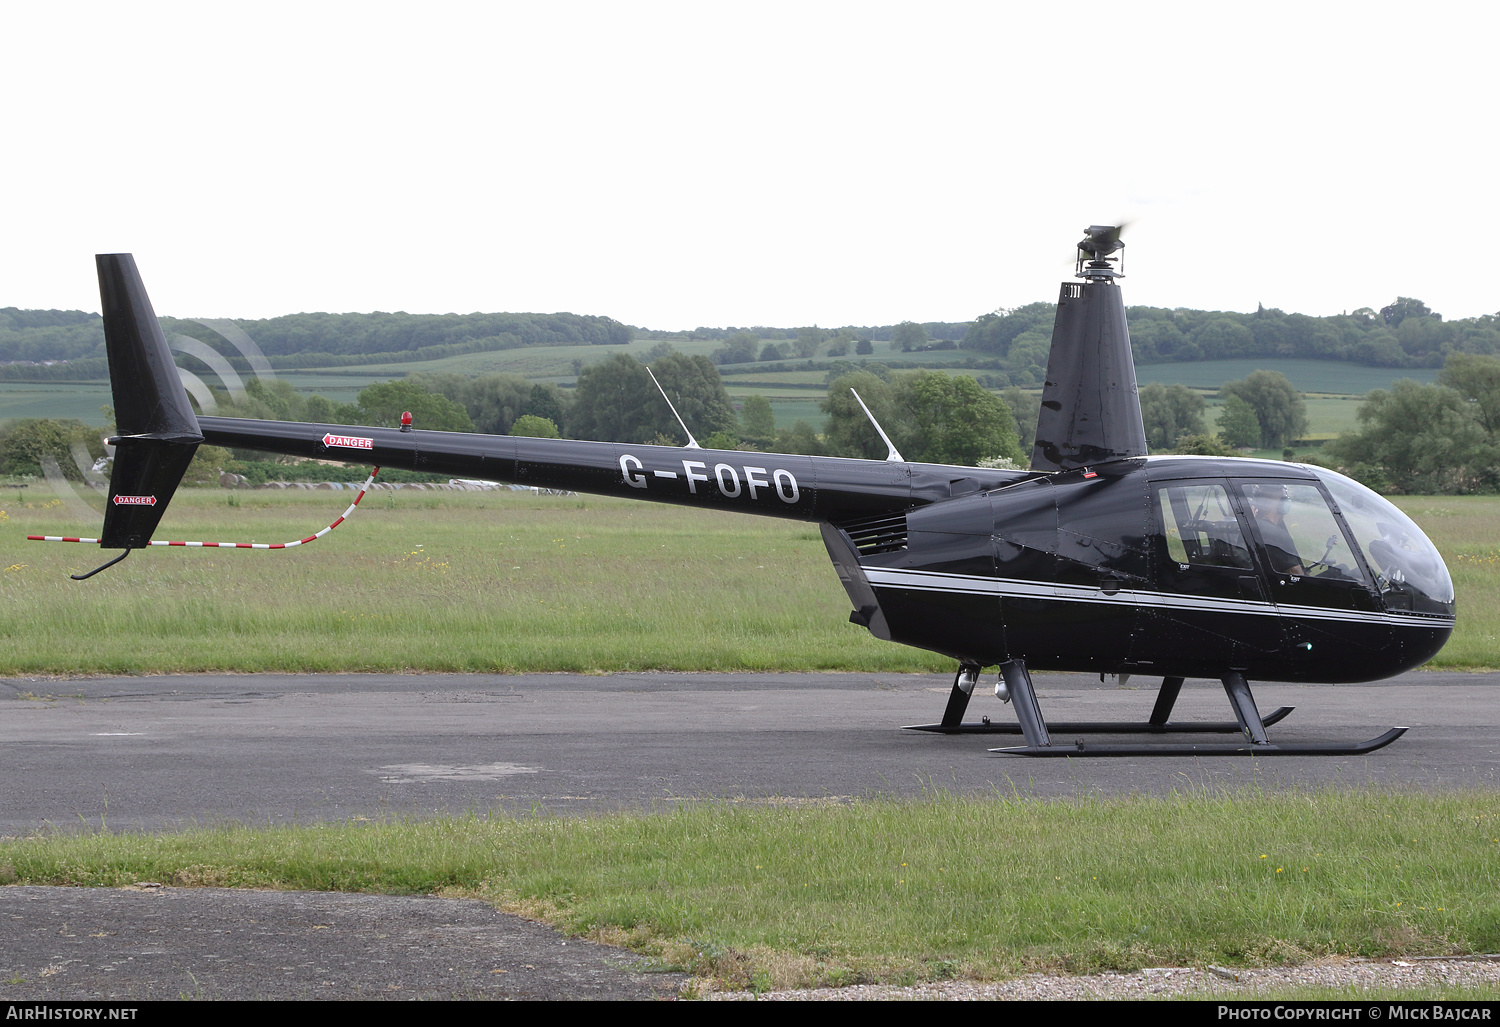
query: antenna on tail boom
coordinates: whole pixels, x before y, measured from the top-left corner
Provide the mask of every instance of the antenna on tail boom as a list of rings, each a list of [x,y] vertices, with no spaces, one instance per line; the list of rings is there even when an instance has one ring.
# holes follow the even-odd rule
[[[905,462],[904,458],[881,427],[865,403],[855,389],[851,388],[852,393],[876,431],[888,447],[888,456],[884,459],[888,462]]]
[[[648,372],[663,398],[667,403],[677,421],[682,428],[688,439],[687,444],[682,448],[701,449],[701,447],[685,424],[652,371],[647,367]]]

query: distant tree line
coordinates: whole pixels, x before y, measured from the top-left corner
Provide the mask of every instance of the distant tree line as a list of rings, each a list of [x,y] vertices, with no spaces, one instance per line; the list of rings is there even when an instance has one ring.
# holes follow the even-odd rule
[[[1397,381],[1390,390],[1373,390],[1358,410],[1360,431],[1345,434],[1324,446],[1322,462],[1334,466],[1380,491],[1417,494],[1500,492],[1500,358],[1456,352],[1449,357],[1436,384],[1419,384],[1410,380]]]
[[[712,328],[703,327],[682,331],[669,331],[634,327],[635,339],[671,342],[701,340],[723,340],[742,333],[767,341],[795,340],[807,333],[821,332],[825,338],[844,333],[853,338],[863,338],[876,342],[890,342],[900,325],[870,326],[846,326],[836,329],[813,327],[782,328],[765,326]],[[929,339],[960,341],[973,322],[927,322],[920,325]]]
[[[1337,469],[1381,492],[1404,494],[1464,494],[1500,492],[1500,356],[1454,352],[1447,357],[1437,384],[1420,384],[1407,378],[1369,393],[1356,412],[1360,427],[1295,458]],[[1203,399],[1182,386],[1149,385],[1139,389],[1148,440],[1152,452],[1171,451],[1227,455],[1246,448],[1281,449],[1285,458],[1293,458],[1292,444],[1307,431],[1306,403],[1281,373],[1263,370],[1222,386],[1216,433],[1205,431]]]
[[[259,320],[242,320],[236,322],[268,356],[320,353],[338,356],[414,352],[434,347],[485,343],[483,349],[503,349],[541,345],[624,345],[631,340],[631,328],[613,319],[594,315],[491,313],[423,315],[377,312],[373,313],[304,313]],[[195,322],[163,318],[164,329],[213,340],[213,335]]]
[[[1138,389],[1148,449],[1151,453],[1189,452],[1228,455],[1243,449],[1282,449],[1303,436],[1309,430],[1304,398],[1281,372],[1255,371],[1244,379],[1224,383],[1217,394],[1222,401],[1215,433],[1207,427],[1207,402],[1201,393],[1180,385],[1149,384]]]
[[[986,314],[971,322],[904,322],[886,327],[700,328],[684,333],[636,329],[607,317],[569,314],[299,314],[239,323],[277,366],[289,368],[435,359],[467,353],[543,345],[622,345],[638,337],[665,343],[690,339],[722,342],[710,357],[716,365],[871,354],[878,343],[895,352],[961,348],[973,365],[997,372],[1004,385],[1033,386],[1043,381],[1056,305],[1040,302]],[[1252,313],[1140,307],[1126,308],[1137,363],[1265,357],[1341,360],[1378,367],[1440,367],[1451,353],[1500,354],[1500,314],[1448,321],[1415,298],[1401,297],[1386,307],[1318,318],[1261,307]],[[98,316],[78,311],[36,311],[0,308],[0,380],[38,380],[103,376],[103,326]],[[193,321],[163,318],[165,330],[202,339],[222,350],[212,331]],[[230,362],[243,368],[243,360],[231,351]],[[63,365],[41,366],[43,361],[68,361]]]
[[[776,361],[794,358],[809,359],[819,355],[841,358],[850,354],[865,355],[873,353],[875,341],[887,341],[892,351],[906,352],[936,350],[955,350],[969,324],[932,323],[924,325],[909,321],[882,328],[857,328],[849,326],[833,330],[812,326],[790,331],[771,330],[772,334],[763,337],[754,330],[740,329],[723,336],[724,343],[710,355],[714,363],[724,365],[761,361]],[[789,341],[777,342],[778,337]]]
[[[43,310],[24,310],[9,307],[0,309],[0,362],[23,361],[76,360],[92,356],[103,356],[103,337],[102,320],[99,315],[81,311]]]
[[[1263,357],[1338,360],[1379,367],[1439,367],[1451,353],[1500,354],[1500,314],[1447,322],[1419,300],[1403,297],[1378,311],[1365,307],[1346,314],[1318,318],[1262,307],[1251,313],[1141,307],[1127,307],[1128,325],[1136,363],[1173,362]],[[973,322],[962,342],[963,349],[1003,357],[1017,384],[1038,384],[1044,377],[1056,305],[1041,302],[984,315]]]
[[[0,474],[42,476],[43,460],[50,455],[65,478],[74,481],[84,481],[83,468],[79,467],[73,451],[76,447],[89,466],[103,454],[103,432],[75,419],[49,419],[27,418],[6,422],[0,429]]]
[[[929,370],[897,371],[879,362],[830,371],[820,427],[803,421],[777,429],[770,401],[750,395],[737,415],[713,362],[666,348],[648,365],[699,442],[707,448],[763,450],[882,459],[887,450],[852,394],[858,393],[906,459],[967,465],[985,462],[1025,467],[1033,442],[1040,397],[1015,387],[996,395],[968,375]],[[682,445],[687,439],[653,383],[646,364],[622,353],[582,370],[576,391],[506,375],[421,374],[370,386],[351,405],[299,394],[286,381],[253,379],[239,402],[219,392],[220,413],[274,419],[394,427],[407,410],[421,429]],[[1381,491],[1404,493],[1500,492],[1500,357],[1455,352],[1449,358],[1436,385],[1400,380],[1391,389],[1372,391],[1358,410],[1359,428],[1299,458],[1337,468]],[[1139,390],[1149,451],[1230,455],[1245,448],[1281,449],[1290,458],[1292,444],[1308,431],[1304,399],[1280,372],[1260,371],[1222,386],[1215,432],[1208,427],[1205,397],[1181,385],[1148,384]],[[69,478],[82,477],[80,462],[100,456],[102,432],[76,421],[27,419],[0,425],[0,474],[40,475],[45,455]],[[280,475],[253,451],[222,452],[204,446],[193,479],[212,480],[210,463],[262,477]]]
[[[570,314],[466,314],[420,315],[380,312],[367,314],[302,313],[267,319],[236,321],[277,367],[332,366],[388,360],[436,359],[459,354],[545,345],[625,345],[632,340],[631,328],[609,317]],[[4,308],[0,310],[0,363],[58,360],[75,361],[104,358],[102,318],[83,311],[33,311]],[[163,331],[197,338],[224,352],[231,362],[243,368],[243,359],[219,341],[217,334],[196,321],[162,317]]]
[[[966,464],[986,459],[1022,460],[1020,438],[1034,431],[1036,400],[1016,389],[1008,400],[984,389],[973,377],[927,370],[896,372],[877,362],[857,371],[832,372],[823,408],[828,420],[820,428],[804,422],[778,429],[770,402],[761,396],[748,396],[737,414],[715,365],[704,356],[681,354],[667,345],[653,348],[650,364],[622,353],[581,369],[576,389],[564,390],[511,375],[418,374],[364,388],[354,404],[339,404],[320,396],[301,396],[286,381],[253,380],[240,401],[216,391],[219,414],[343,424],[396,426],[403,411],[411,411],[416,428],[682,446],[687,437],[652,380],[652,373],[691,432],[706,448],[763,450],[849,456],[885,456],[849,389],[858,388],[908,459]]]
[[[888,450],[853,394],[859,395],[904,458],[910,460],[975,466],[982,460],[1000,459],[1024,467],[1016,415],[1001,397],[983,389],[971,376],[928,371],[881,374],[884,368],[874,364],[874,370],[851,371],[832,382],[821,406],[827,416],[820,450],[829,455],[885,459]]]

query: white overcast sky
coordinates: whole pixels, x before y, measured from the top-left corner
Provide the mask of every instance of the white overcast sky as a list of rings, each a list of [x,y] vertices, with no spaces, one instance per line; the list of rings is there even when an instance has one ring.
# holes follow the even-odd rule
[[[1476,3],[733,3],[4,3],[0,10],[3,133],[0,306],[98,309],[92,253],[134,251],[159,314],[252,318],[302,311],[576,311],[652,327],[837,325],[970,319],[987,310],[1054,298],[1084,226],[1129,218],[1126,302],[1240,311],[1263,304],[1320,315],[1415,295],[1450,318],[1500,310],[1487,266],[1495,179],[1496,12]]]

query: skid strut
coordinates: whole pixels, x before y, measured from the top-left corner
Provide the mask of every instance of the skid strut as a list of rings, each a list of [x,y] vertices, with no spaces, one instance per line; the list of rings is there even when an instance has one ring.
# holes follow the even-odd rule
[[[1025,662],[1016,659],[1000,666],[1005,690],[1016,710],[1016,724],[965,724],[961,721],[979,674],[979,667],[967,664],[960,668],[941,723],[915,726],[911,729],[953,734],[1023,734],[1026,745],[990,749],[996,754],[1038,757],[1124,756],[1313,755],[1338,756],[1357,755],[1377,751],[1403,735],[1407,727],[1395,727],[1374,738],[1354,744],[1320,743],[1275,744],[1268,740],[1266,728],[1289,715],[1294,707],[1281,707],[1262,718],[1243,671],[1228,671],[1221,680],[1236,717],[1234,722],[1171,722],[1170,716],[1183,684],[1183,677],[1165,677],[1147,723],[1093,722],[1056,723],[1049,728],[1041,712]],[[1064,743],[1053,743],[1052,734],[1163,734],[1180,732],[1207,733],[1241,733],[1245,741],[1235,743],[1119,744],[1085,745],[1082,739]]]
[[[936,730],[960,730],[963,716],[978,680],[981,668],[974,664],[963,664],[957,673],[941,723],[931,727]]]
[[[1001,665],[1002,676],[1011,696],[1017,717],[1028,748],[1046,748],[1051,746],[1049,734],[1034,693],[1029,673],[1023,661],[1013,660]]]
[[[1051,722],[1045,724],[1045,731],[1059,735],[1094,734],[1241,733],[1243,729],[1239,721],[1189,721],[1170,722],[1169,718],[1184,681],[1182,677],[1169,677],[1164,679],[1149,722]],[[979,667],[965,664],[956,678],[942,721],[936,724],[910,725],[907,729],[948,734],[1025,734],[1022,723],[984,721],[963,723],[962,718],[977,680]],[[1261,718],[1263,726],[1268,727],[1277,723],[1294,711],[1295,707],[1282,706]],[[973,679],[964,680],[972,667]]]
[[[1153,708],[1149,723],[1154,727],[1162,727],[1167,724],[1172,710],[1184,682],[1184,677],[1165,677]]]
[[[1235,734],[1243,731],[1237,721],[1182,721],[1159,724],[1147,722],[1125,722],[1047,721],[1048,733],[1062,736],[1080,734],[1141,734],[1160,735],[1181,733],[1196,734]],[[913,725],[907,729],[949,734],[982,734],[1019,735],[1024,733],[1020,723],[991,722],[987,723],[963,723],[951,728],[941,724]],[[1263,726],[1269,727],[1284,719],[1296,709],[1292,706],[1283,706],[1262,717]]]

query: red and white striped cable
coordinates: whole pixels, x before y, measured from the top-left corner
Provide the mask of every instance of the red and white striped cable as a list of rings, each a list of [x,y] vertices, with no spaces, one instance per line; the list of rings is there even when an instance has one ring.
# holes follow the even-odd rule
[[[147,545],[158,547],[222,548],[255,549],[283,549],[297,547],[314,541],[322,537],[338,526],[352,514],[373,482],[380,468],[376,466],[359,490],[358,495],[345,511],[331,524],[312,535],[302,539],[285,543],[207,542],[151,540]],[[45,536],[27,536],[28,540],[74,542],[97,544],[100,540],[96,538]]]

